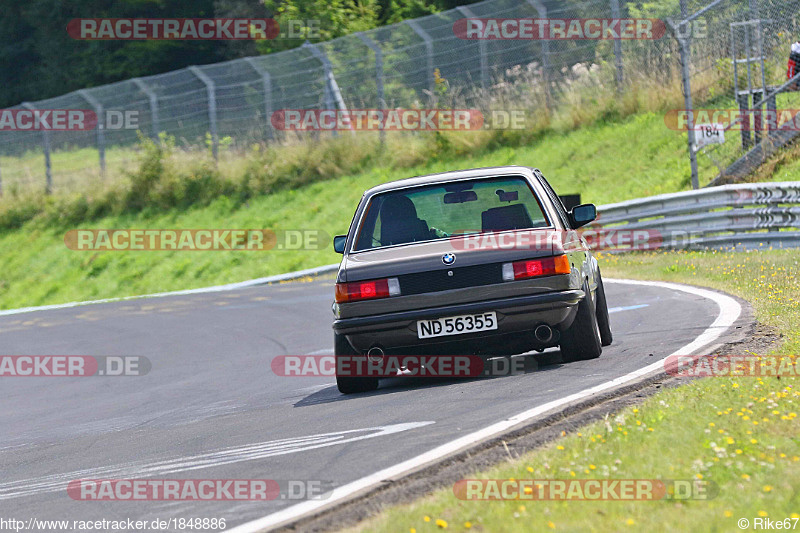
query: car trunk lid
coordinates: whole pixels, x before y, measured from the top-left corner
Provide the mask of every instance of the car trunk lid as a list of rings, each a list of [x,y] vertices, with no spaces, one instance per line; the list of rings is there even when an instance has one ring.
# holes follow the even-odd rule
[[[420,243],[383,248],[347,255],[345,273],[347,282],[395,277],[400,280],[401,293],[405,295],[498,283],[502,283],[502,263],[551,256],[562,252],[558,231],[548,230],[524,230],[476,234]]]

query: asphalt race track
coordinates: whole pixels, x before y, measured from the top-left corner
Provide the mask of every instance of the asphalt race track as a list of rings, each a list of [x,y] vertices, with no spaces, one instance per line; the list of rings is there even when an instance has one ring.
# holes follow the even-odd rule
[[[332,276],[316,280],[247,288],[225,292],[161,297],[0,316],[0,355],[41,355],[146,356],[153,368],[144,376],[112,377],[1,377],[0,414],[0,516],[19,519],[89,520],[114,519],[226,518],[228,528],[282,510],[298,502],[286,499],[263,502],[200,501],[81,501],[70,498],[65,488],[70,480],[137,478],[258,479],[320,481],[324,487],[344,485],[523,411],[623,375],[653,363],[692,341],[714,321],[720,310],[715,302],[700,296],[659,287],[610,283],[606,285],[615,341],[600,359],[561,365],[556,352],[544,354],[539,370],[507,377],[466,380],[396,379],[384,381],[375,393],[343,397],[331,377],[280,377],[269,366],[275,355],[332,354]]]

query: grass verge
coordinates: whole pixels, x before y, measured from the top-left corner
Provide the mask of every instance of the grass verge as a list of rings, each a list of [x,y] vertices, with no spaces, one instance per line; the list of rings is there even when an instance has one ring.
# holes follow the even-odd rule
[[[677,501],[465,501],[456,499],[451,489],[443,489],[410,505],[395,507],[357,527],[357,531],[407,531],[411,533],[446,529],[454,531],[641,531],[738,531],[737,520],[746,517],[752,526],[756,518],[777,520],[800,518],[800,444],[798,440],[800,397],[796,379],[715,377],[694,381],[685,386],[660,392],[635,408],[626,409],[614,417],[576,430],[542,449],[471,477],[481,479],[701,479],[713,482],[720,492],[712,499]],[[752,253],[668,253],[607,256],[600,258],[605,276],[651,279],[695,284],[723,290],[751,301],[759,321],[780,330],[784,341],[776,351],[787,356],[800,351],[800,259],[796,252],[765,251]]]

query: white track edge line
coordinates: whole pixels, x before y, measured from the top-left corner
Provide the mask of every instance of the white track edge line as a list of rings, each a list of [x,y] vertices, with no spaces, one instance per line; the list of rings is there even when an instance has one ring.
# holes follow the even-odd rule
[[[288,281],[308,276],[320,275],[337,271],[339,263],[309,269],[234,283],[223,285],[169,292],[94,300],[49,305],[6,310],[0,310],[0,316],[13,315],[41,311],[65,309],[81,306],[124,301],[137,299],[156,298],[171,296],[188,295],[229,291],[277,282]]]
[[[663,359],[630,373],[571,395],[536,407],[435,448],[427,452],[342,486],[334,490],[329,498],[322,500],[311,500],[242,524],[229,530],[228,533],[253,533],[275,528],[296,520],[307,514],[322,510],[350,497],[357,493],[373,487],[388,479],[406,474],[421,467],[485,440],[499,435],[518,425],[552,410],[640,379],[663,368]],[[691,342],[674,352],[669,356],[693,354],[718,339],[741,315],[741,306],[735,299],[724,294],[696,287],[665,282],[604,279],[607,283],[654,286],[690,293],[714,301],[720,308],[719,314],[712,324]]]

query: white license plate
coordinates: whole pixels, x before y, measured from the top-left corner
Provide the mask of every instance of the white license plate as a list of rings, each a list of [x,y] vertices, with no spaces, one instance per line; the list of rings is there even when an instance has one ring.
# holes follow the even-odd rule
[[[422,339],[435,337],[464,334],[498,329],[495,311],[471,315],[464,315],[442,318],[417,321],[418,338]]]

